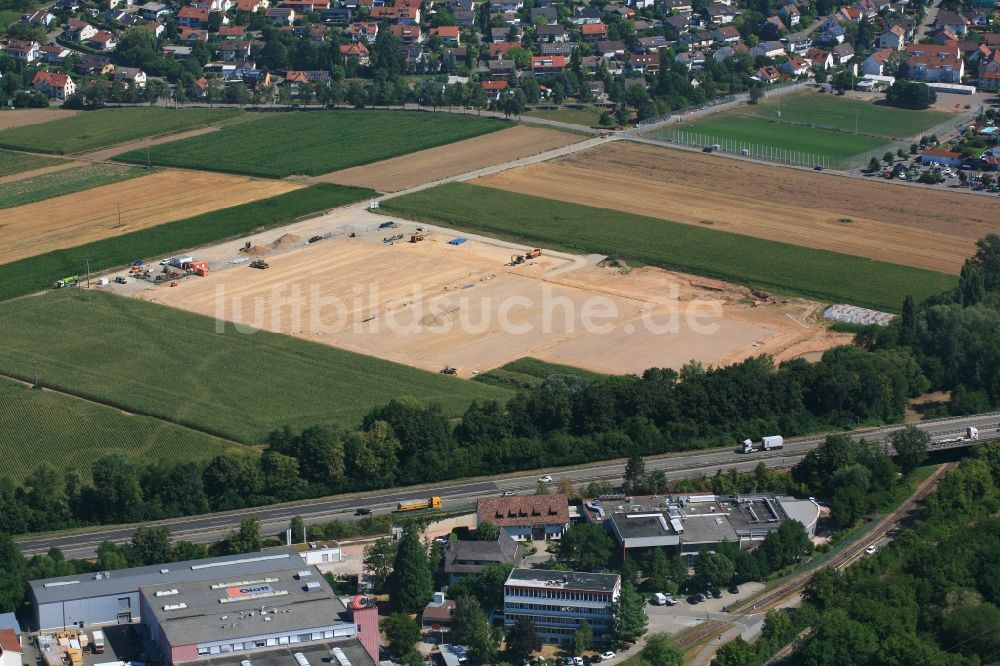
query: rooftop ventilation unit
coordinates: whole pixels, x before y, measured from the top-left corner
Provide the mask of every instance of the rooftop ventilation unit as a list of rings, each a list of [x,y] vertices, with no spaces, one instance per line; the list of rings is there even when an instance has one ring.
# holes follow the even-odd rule
[[[156,592],[155,595],[157,597],[161,597],[175,595],[179,593],[179,590],[175,589],[171,589],[167,590],[161,590]]]
[[[167,604],[162,607],[164,611],[180,610],[187,608],[187,604],[183,602],[175,604]]]

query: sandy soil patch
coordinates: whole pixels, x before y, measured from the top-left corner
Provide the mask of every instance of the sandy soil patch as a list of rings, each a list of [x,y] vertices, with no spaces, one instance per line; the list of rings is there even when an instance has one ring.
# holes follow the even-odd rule
[[[313,181],[368,187],[384,192],[394,192],[483,168],[531,156],[581,141],[583,137],[562,131],[523,126],[518,126],[481,136],[383,161],[335,172],[314,178]]]
[[[210,173],[169,170],[5,210],[0,217],[0,233],[5,241],[0,246],[0,264],[56,249],[69,247],[196,215],[220,208],[236,205],[298,189],[301,185],[286,182]],[[118,204],[121,208],[121,226],[118,226]]]
[[[24,125],[37,124],[70,116],[75,115],[78,111],[59,109],[20,109],[0,112],[0,131]]]
[[[214,126],[208,126],[195,129],[177,132],[157,137],[141,139],[124,143],[90,152],[79,154],[79,158],[88,160],[101,161],[110,159],[116,156],[130,151],[198,136],[216,131],[221,128]]]
[[[419,243],[381,244],[382,230],[342,237],[268,256],[269,270],[261,271],[227,262],[211,265],[209,277],[184,279],[175,287],[152,287],[136,294],[141,298],[258,328],[289,334],[433,371],[451,366],[467,377],[527,355],[607,373],[640,372],[651,366],[678,367],[693,359],[716,365],[767,352],[781,359],[828,348],[845,339],[831,334],[817,318],[817,305],[803,301],[752,306],[740,287],[651,268],[626,272],[593,266],[570,255],[545,255],[524,265],[508,266],[511,249],[472,240],[456,247],[445,242],[453,236],[436,233]],[[412,226],[407,222],[400,231],[409,235]]]
[[[473,183],[588,205],[609,208],[758,237],[956,274],[967,256],[973,253],[975,240],[997,230],[996,203],[984,197],[819,174],[621,141],[553,160],[479,178]]]

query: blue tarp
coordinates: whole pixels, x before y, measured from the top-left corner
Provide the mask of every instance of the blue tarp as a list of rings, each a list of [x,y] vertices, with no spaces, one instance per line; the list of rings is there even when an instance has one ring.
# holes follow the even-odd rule
[[[465,238],[458,237],[460,238],[455,238],[449,241],[448,240],[448,244],[455,245],[460,245],[466,242],[468,240]]]

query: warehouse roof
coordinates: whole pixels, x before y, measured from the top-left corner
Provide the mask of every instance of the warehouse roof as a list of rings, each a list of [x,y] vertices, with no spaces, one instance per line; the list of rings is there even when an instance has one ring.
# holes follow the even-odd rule
[[[315,567],[300,566],[269,572],[252,580],[226,572],[217,572],[226,576],[205,580],[174,584],[166,582],[153,586],[144,586],[141,592],[163,634],[171,645],[208,643],[223,638],[238,638],[319,629],[334,629],[330,635],[350,636],[356,634],[356,626],[347,616],[347,609]]]
[[[311,666],[318,666],[337,663],[330,659],[330,649],[334,647],[340,648],[352,666],[374,666],[374,662],[362,645],[356,638],[306,646],[297,645],[265,651],[256,651],[249,655],[245,652],[217,655],[198,661],[198,666],[239,666],[244,661],[249,659],[253,666],[288,666],[296,663],[295,654],[300,653],[305,657]]]
[[[144,586],[165,583],[177,583],[207,580],[221,576],[252,574],[300,565],[303,561],[292,548],[282,548],[259,553],[226,556],[111,571],[43,579],[30,582],[31,593],[38,604],[43,604],[133,592]]]

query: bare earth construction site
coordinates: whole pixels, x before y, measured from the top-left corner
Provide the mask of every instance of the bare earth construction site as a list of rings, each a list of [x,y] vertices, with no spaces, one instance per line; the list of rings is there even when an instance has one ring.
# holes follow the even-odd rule
[[[267,251],[268,271],[230,264],[239,247],[233,242],[197,253],[211,263],[209,277],[183,279],[173,288],[134,283],[124,290],[141,298],[252,327],[284,333],[429,370],[456,367],[460,375],[469,376],[526,356],[608,373],[639,373],[650,367],[675,367],[695,359],[707,365],[720,365],[768,352],[779,360],[819,352],[844,341],[818,321],[818,305],[803,300],[755,304],[747,289],[706,279],[650,268],[631,270],[597,266],[601,258],[548,253],[520,265],[509,266],[515,245],[474,237],[456,246],[448,243],[456,235],[436,228],[422,242],[407,242],[416,226],[406,222],[398,229],[376,230],[377,222],[385,221],[356,208],[284,228],[287,235],[273,231],[250,238],[251,244],[265,249],[275,243],[292,249]],[[321,230],[340,231],[329,239],[309,245],[297,241]],[[381,240],[400,231],[405,238],[390,244]],[[349,239],[346,229],[368,228]]]

